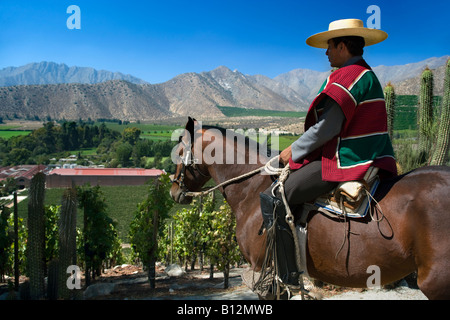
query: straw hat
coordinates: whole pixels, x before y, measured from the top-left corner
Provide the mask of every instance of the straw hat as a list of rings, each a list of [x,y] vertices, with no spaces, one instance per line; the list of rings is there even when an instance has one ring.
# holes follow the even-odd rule
[[[310,46],[318,48],[328,48],[328,40],[338,37],[347,36],[359,36],[365,38],[365,45],[368,46],[384,41],[388,37],[387,33],[381,30],[375,29],[365,28],[362,21],[358,19],[344,19],[340,20],[337,20],[330,23],[328,31],[318,33],[309,37],[305,42]]]

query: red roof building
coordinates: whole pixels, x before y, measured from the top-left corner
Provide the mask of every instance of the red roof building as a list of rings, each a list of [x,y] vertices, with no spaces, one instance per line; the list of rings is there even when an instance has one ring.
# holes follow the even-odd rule
[[[37,172],[42,172],[46,173],[48,167],[44,165],[18,165],[20,166],[6,167],[0,167],[0,181],[7,180],[9,178],[13,178],[20,189],[28,188],[31,180]]]
[[[79,186],[89,183],[93,186],[99,185],[100,186],[136,185],[143,185],[151,179],[158,179],[164,172],[163,170],[155,169],[114,168],[75,168],[71,169],[55,169],[48,173],[46,180],[46,188],[67,188],[72,186],[72,183]]]

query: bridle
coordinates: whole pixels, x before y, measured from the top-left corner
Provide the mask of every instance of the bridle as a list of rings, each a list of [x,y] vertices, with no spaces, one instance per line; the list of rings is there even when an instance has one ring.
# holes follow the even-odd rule
[[[279,162],[279,155],[271,159],[263,166],[244,174],[221,183],[216,186],[200,192],[190,192],[184,182],[186,168],[194,178],[196,170],[201,176],[210,178],[211,176],[200,171],[198,167],[198,159],[194,158],[192,150],[193,146],[193,140],[191,140],[186,144],[182,139],[181,135],[178,142],[182,144],[186,151],[184,156],[180,157],[181,161],[182,167],[177,177],[170,182],[177,183],[183,196],[191,196],[193,197],[206,195],[211,192],[227,185],[247,178],[264,171],[270,175],[280,175],[284,172],[289,172],[289,165],[282,169],[276,168],[271,165],[273,161]]]
[[[177,183],[181,190],[183,195],[185,195],[190,191],[187,187],[184,182],[185,177],[186,169],[190,172],[193,177],[196,177],[195,172],[198,172],[201,176],[206,177],[210,177],[209,174],[205,174],[199,170],[198,165],[199,160],[194,157],[192,150],[193,146],[193,142],[189,141],[187,144],[182,140],[182,136],[180,136],[179,143],[182,144],[185,151],[184,156],[180,157],[181,159],[182,168],[176,178],[171,181],[173,183]]]

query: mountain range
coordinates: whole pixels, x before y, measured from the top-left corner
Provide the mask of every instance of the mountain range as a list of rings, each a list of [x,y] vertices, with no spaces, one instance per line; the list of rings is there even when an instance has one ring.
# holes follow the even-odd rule
[[[207,72],[181,74],[166,82],[157,84],[151,84],[130,75],[84,67],[72,67],[51,62],[41,62],[19,67],[10,67],[0,70],[0,117],[6,117],[68,119],[92,119],[151,120],[190,115],[200,119],[223,116],[217,106],[226,106],[286,111],[305,111],[330,72],[321,72],[305,69],[296,69],[278,76],[272,79],[262,75],[246,75],[223,66]],[[405,65],[393,66],[378,66],[373,68],[383,86],[389,81],[393,83],[397,94],[418,94],[420,86],[419,76],[426,66],[434,70],[435,95],[442,95],[445,63],[450,56],[443,56]]]
[[[52,62],[42,62],[38,63],[32,63],[18,67],[8,67],[0,70],[0,86],[29,85],[54,84],[69,83],[80,83],[91,84],[100,83],[112,80],[123,80],[138,84],[143,84],[147,82],[130,75],[126,75],[119,72],[113,72],[102,70],[98,70],[88,67],[80,67],[74,66],[70,67],[65,64],[59,64]]]

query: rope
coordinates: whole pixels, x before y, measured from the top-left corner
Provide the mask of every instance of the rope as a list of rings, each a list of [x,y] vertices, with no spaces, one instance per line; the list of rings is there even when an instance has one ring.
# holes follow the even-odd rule
[[[290,227],[294,239],[296,255],[296,262],[298,270],[301,270],[300,252],[298,236],[295,227],[294,218],[284,192],[284,183],[287,179],[290,173],[290,167],[288,163],[284,168],[276,168],[270,164],[275,160],[279,161],[279,156],[276,156],[268,161],[264,166],[234,178],[228,180],[210,189],[198,192],[186,192],[185,195],[195,197],[204,196],[222,187],[264,171],[270,175],[275,175],[279,176],[278,180],[274,186],[273,189],[279,188],[286,211],[286,221]],[[314,296],[309,295],[309,291],[304,288],[303,276],[299,275],[299,287],[302,300],[305,298],[304,294],[307,294],[314,298]],[[289,286],[283,283],[277,274],[275,269],[275,280],[279,285],[277,288],[277,295],[279,298],[280,292],[279,290],[282,285],[286,291],[287,290],[290,296]],[[267,273],[263,271],[259,280],[257,281],[257,285],[261,286]],[[263,263],[263,270],[267,270],[267,259]],[[273,242],[268,244],[267,249],[273,247]],[[266,259],[268,256],[266,251],[266,253]]]
[[[297,269],[301,271],[300,249],[300,245],[297,232],[296,233],[294,217],[290,209],[290,207],[285,195],[284,184],[288,177],[290,173],[290,167],[288,163],[284,168],[274,170],[280,175],[278,181],[273,188],[272,193],[277,188],[279,188],[279,191],[282,197],[286,212],[286,216],[285,219],[290,227],[293,236],[295,247]],[[304,287],[303,277],[304,276],[300,275],[298,281],[299,279],[299,284],[301,296],[302,300],[304,300],[304,292],[309,293]],[[283,283],[280,284],[284,285]]]
[[[378,201],[372,196],[370,192],[366,189],[366,193],[369,198],[369,211],[371,219],[376,222],[381,222],[384,218],[384,214]],[[375,208],[378,208],[380,212],[381,217],[378,219],[374,217],[374,213],[371,211],[375,211],[376,210],[372,210],[371,201],[372,199],[375,203]]]
[[[259,168],[237,177],[233,178],[221,183],[218,185],[210,189],[198,192],[185,192],[185,195],[188,196],[197,197],[204,196],[214,191],[219,188],[240,180],[254,175],[263,171],[264,170],[270,175],[278,175],[281,170],[283,169],[273,167],[271,164],[274,160],[278,160],[280,156],[276,156],[268,161],[265,165]]]

